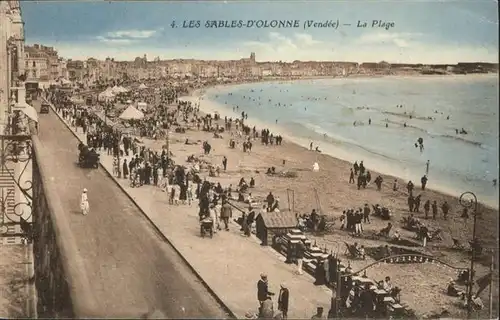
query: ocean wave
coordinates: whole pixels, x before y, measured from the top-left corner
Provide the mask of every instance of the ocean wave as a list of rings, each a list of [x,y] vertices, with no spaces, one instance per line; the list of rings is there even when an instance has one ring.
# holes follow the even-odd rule
[[[386,114],[404,118],[413,119],[428,121],[433,121],[433,119],[428,117],[420,116],[416,116],[413,112],[404,114],[405,113],[400,113],[388,111],[382,111],[383,114]]]
[[[348,147],[349,149],[356,148],[362,149],[362,150],[371,154],[376,155],[383,158],[392,160],[396,160],[388,155],[358,143],[357,141],[340,136],[329,131],[327,131],[323,128],[317,125],[309,123],[304,123],[290,122],[286,124],[294,129],[300,129],[308,131],[314,134],[323,141],[330,144],[335,145],[343,145]],[[405,160],[398,159],[397,160],[403,162]]]
[[[482,142],[476,141],[469,139],[467,139],[459,135],[446,134],[434,132],[432,132],[427,129],[418,126],[412,125],[407,124],[406,128],[408,128],[422,132],[433,138],[439,138],[450,139],[461,142],[471,145],[480,147],[486,149],[488,149]],[[405,125],[395,121],[388,120],[387,122],[392,124],[396,124],[401,126]]]
[[[450,139],[466,143],[468,144],[482,147],[483,145],[482,143],[464,138],[460,136],[449,135],[445,134],[446,135],[439,135],[439,137]]]

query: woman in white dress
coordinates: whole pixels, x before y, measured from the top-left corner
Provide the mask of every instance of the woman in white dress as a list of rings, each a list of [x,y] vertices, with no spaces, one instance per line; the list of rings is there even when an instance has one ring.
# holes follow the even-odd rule
[[[88,199],[87,190],[88,189],[84,188],[81,196],[80,207],[81,210],[83,215],[87,215],[89,212],[90,207],[89,204]]]
[[[179,203],[180,195],[180,189],[179,185],[175,184],[174,183],[173,188],[175,188],[174,203],[176,205],[180,204]]]

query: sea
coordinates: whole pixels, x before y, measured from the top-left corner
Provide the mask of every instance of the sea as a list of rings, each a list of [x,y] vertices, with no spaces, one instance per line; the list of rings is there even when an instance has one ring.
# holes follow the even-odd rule
[[[241,112],[248,114],[247,124],[267,129],[307,148],[311,142],[323,153],[348,161],[363,161],[367,169],[397,176],[406,181],[411,180],[419,188],[421,176],[427,174],[429,188],[456,196],[467,191],[475,193],[480,203],[498,208],[498,188],[492,183],[499,176],[499,126],[498,75],[470,75],[440,76],[340,78],[275,82],[264,82],[214,87],[203,92],[195,102],[199,102],[202,110],[235,117],[241,116]],[[422,151],[416,142],[421,138],[424,146]]]

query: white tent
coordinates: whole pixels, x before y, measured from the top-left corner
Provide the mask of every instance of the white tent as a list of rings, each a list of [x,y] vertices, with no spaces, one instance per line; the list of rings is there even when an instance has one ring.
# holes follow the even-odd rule
[[[128,120],[133,119],[138,120],[144,118],[144,113],[136,109],[134,106],[130,105],[125,111],[123,111],[119,118],[124,120]]]
[[[147,89],[147,86],[143,83],[137,88],[142,89]]]
[[[114,87],[110,89],[113,94],[117,94],[121,92],[120,91],[119,87],[115,85]]]
[[[146,108],[147,107],[147,103],[143,102],[138,102],[137,106],[140,108]]]
[[[106,101],[111,100],[115,98],[115,96],[112,91],[113,90],[109,88],[99,94],[98,97],[99,100],[102,101]]]
[[[116,86],[111,89],[114,94],[116,94],[125,93],[129,91],[125,88],[121,86]]]

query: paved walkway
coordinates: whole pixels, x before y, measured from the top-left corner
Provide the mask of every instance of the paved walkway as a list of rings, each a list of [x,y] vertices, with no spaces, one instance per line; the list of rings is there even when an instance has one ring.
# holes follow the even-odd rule
[[[317,306],[323,306],[326,313],[330,306],[331,291],[323,286],[313,286],[314,279],[310,275],[306,274],[299,276],[295,274],[295,265],[284,264],[284,257],[271,248],[260,246],[260,242],[253,236],[249,238],[241,236],[239,231],[240,227],[233,221],[229,232],[219,231],[212,239],[200,237],[197,204],[173,206],[168,204],[166,193],[162,192],[159,188],[150,186],[143,186],[139,188],[131,188],[127,179],[115,179],[134,200],[204,280],[217,295],[238,318],[243,318],[248,311],[256,312],[258,307],[257,297],[257,282],[261,272],[267,273],[270,285],[270,291],[279,293],[280,283],[285,282],[290,291],[289,311],[288,318],[309,318],[315,313]],[[101,152],[101,163],[111,174],[112,170],[112,157]],[[80,129],[78,136],[82,141],[87,140]],[[277,295],[275,299],[275,311],[277,311]]]
[[[43,166],[50,175],[50,181],[45,181],[56,185],[61,206],[74,238],[75,244],[78,250],[77,255],[86,272],[80,276],[89,279],[87,283],[95,301],[98,315],[105,318],[116,317],[136,318],[152,310],[160,311],[168,318],[227,318],[226,314],[193,272],[177,253],[158,233],[137,207],[106,173],[103,169],[87,169],[79,168],[76,163],[78,158],[77,141],[73,135],[53,112],[39,116],[39,131],[38,136],[43,152]],[[79,209],[80,196],[83,188],[89,189],[90,214],[84,217]],[[34,101],[33,105],[39,109],[40,101]]]

